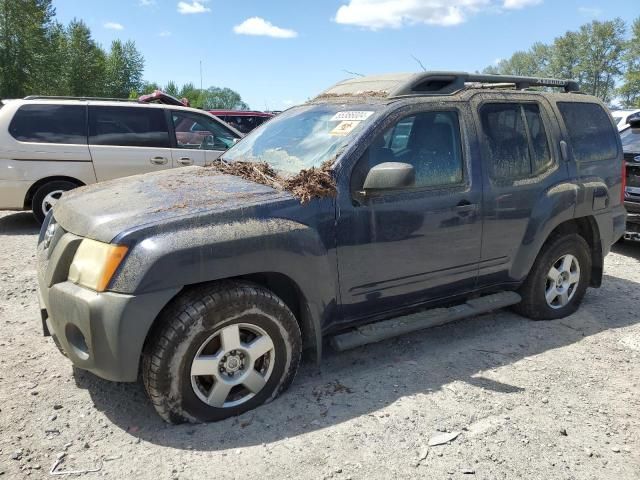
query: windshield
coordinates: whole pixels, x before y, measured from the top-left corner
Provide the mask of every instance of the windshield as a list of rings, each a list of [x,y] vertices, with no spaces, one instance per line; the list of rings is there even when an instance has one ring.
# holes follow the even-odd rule
[[[635,129],[630,127],[621,132],[621,139],[624,152],[640,153],[640,129]]]
[[[265,162],[281,175],[289,177],[297,174],[303,169],[318,167],[324,162],[335,157],[365,125],[371,122],[375,112],[381,106],[309,105],[293,108],[279,115],[252,132],[240,142],[225,153],[222,159],[227,162],[240,161],[259,163]]]

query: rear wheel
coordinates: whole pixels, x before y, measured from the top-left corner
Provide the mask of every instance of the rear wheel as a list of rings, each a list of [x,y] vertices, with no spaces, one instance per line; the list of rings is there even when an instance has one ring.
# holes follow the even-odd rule
[[[170,423],[218,421],[245,412],[273,399],[292,382],[299,364],[301,353],[301,335],[296,319],[286,305],[270,291],[258,285],[242,282],[224,282],[194,288],[175,298],[159,317],[160,326],[154,331],[146,345],[143,360],[143,378],[146,389],[158,413]]]
[[[78,187],[78,185],[70,181],[62,180],[56,180],[44,184],[37,189],[32,199],[32,210],[37,222],[42,223],[47,213],[58,201],[64,192],[71,190]]]
[[[554,237],[543,247],[527,279],[521,288],[522,302],[514,307],[517,312],[534,320],[548,320],[566,317],[577,310],[583,298],[590,281],[592,267],[589,246],[583,238],[575,234]]]

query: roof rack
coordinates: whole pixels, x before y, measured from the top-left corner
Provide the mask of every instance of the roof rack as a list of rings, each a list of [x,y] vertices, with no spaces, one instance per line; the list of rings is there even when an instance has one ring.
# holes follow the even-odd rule
[[[392,98],[407,96],[438,95],[451,95],[464,89],[474,83],[483,88],[514,88],[519,90],[534,87],[546,87],[561,88],[567,93],[579,91],[579,84],[573,80],[518,76],[473,74],[461,72],[435,71],[414,74],[410,73],[369,76],[350,79],[338,83],[324,92],[319,96],[348,96],[359,95]]]
[[[24,100],[41,100],[45,99],[58,100],[67,100],[90,101],[107,101],[130,102],[137,102],[137,100],[119,98],[97,97],[85,97],[63,96],[48,96],[32,95],[24,98]]]

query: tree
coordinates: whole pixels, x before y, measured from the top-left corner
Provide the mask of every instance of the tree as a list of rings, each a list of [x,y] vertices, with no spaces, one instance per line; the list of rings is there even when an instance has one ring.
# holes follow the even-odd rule
[[[210,87],[202,93],[200,99],[202,103],[202,108],[207,110],[214,109],[224,109],[247,110],[249,105],[242,101],[240,94],[231,89],[227,88]]]
[[[82,21],[74,19],[70,24],[68,30],[68,46],[67,81],[69,94],[75,96],[98,96],[104,94],[105,58],[105,53],[92,38],[89,28]]]
[[[637,18],[632,25],[631,39],[627,42],[627,46],[623,61],[625,62],[626,70],[623,80],[623,84],[618,91],[623,103],[627,107],[636,107],[640,108],[640,18]]]
[[[585,74],[581,87],[585,92],[599,97],[605,101],[610,101],[615,90],[616,78],[622,74],[622,54],[626,43],[624,39],[626,27],[624,22],[619,18],[603,22],[595,21],[581,27],[579,33],[580,41],[578,51],[580,56],[579,69]]]
[[[142,83],[142,76],[144,68],[144,60],[141,54],[137,49],[134,42],[128,41],[124,44],[119,40],[113,40],[110,51],[106,58],[105,71],[105,95],[118,98],[127,98],[131,93],[140,90]]]
[[[40,86],[38,82],[42,80],[42,76],[38,74],[43,68],[48,54],[47,33],[55,13],[51,0],[0,0],[0,97],[22,97],[30,93],[37,93]]]
[[[167,94],[177,97],[180,93],[179,89],[177,85],[174,81],[169,81],[165,87],[164,90]]]

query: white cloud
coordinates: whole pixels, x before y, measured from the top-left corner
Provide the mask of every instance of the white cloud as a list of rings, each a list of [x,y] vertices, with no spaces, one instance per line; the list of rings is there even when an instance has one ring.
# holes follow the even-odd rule
[[[579,13],[585,16],[592,17],[600,17],[603,13],[602,9],[595,7],[579,7],[578,9]]]
[[[146,7],[151,6],[155,6],[156,4],[156,0],[139,0],[139,6]]]
[[[107,22],[103,24],[104,28],[114,30],[124,30],[124,26],[122,24],[114,22]]]
[[[172,34],[172,32],[168,31],[164,30],[166,31],[161,31],[158,35],[158,36],[163,37],[170,37]]]
[[[271,22],[259,17],[251,17],[233,28],[233,31],[237,34],[263,36],[267,36],[277,38],[294,38],[298,35],[296,31],[275,26]]]
[[[425,24],[447,26],[460,24],[465,21],[468,15],[491,5],[492,0],[349,0],[348,5],[342,5],[338,10],[334,20],[338,23],[365,27],[374,30],[384,28],[398,28],[406,24]]]
[[[469,16],[484,11],[495,11],[518,9],[538,4],[544,0],[343,0],[346,4],[339,7],[333,20],[340,24],[353,25],[376,30],[384,28],[399,28],[406,25],[421,24],[444,26],[451,26],[460,24],[466,21]]]
[[[211,11],[210,7],[206,7],[202,1],[193,0],[189,3],[184,1],[180,1],[177,5],[177,9],[178,13],[183,14],[193,14],[206,13]]]
[[[543,0],[504,0],[503,5],[505,9],[521,9],[527,7],[536,5],[542,3]]]

